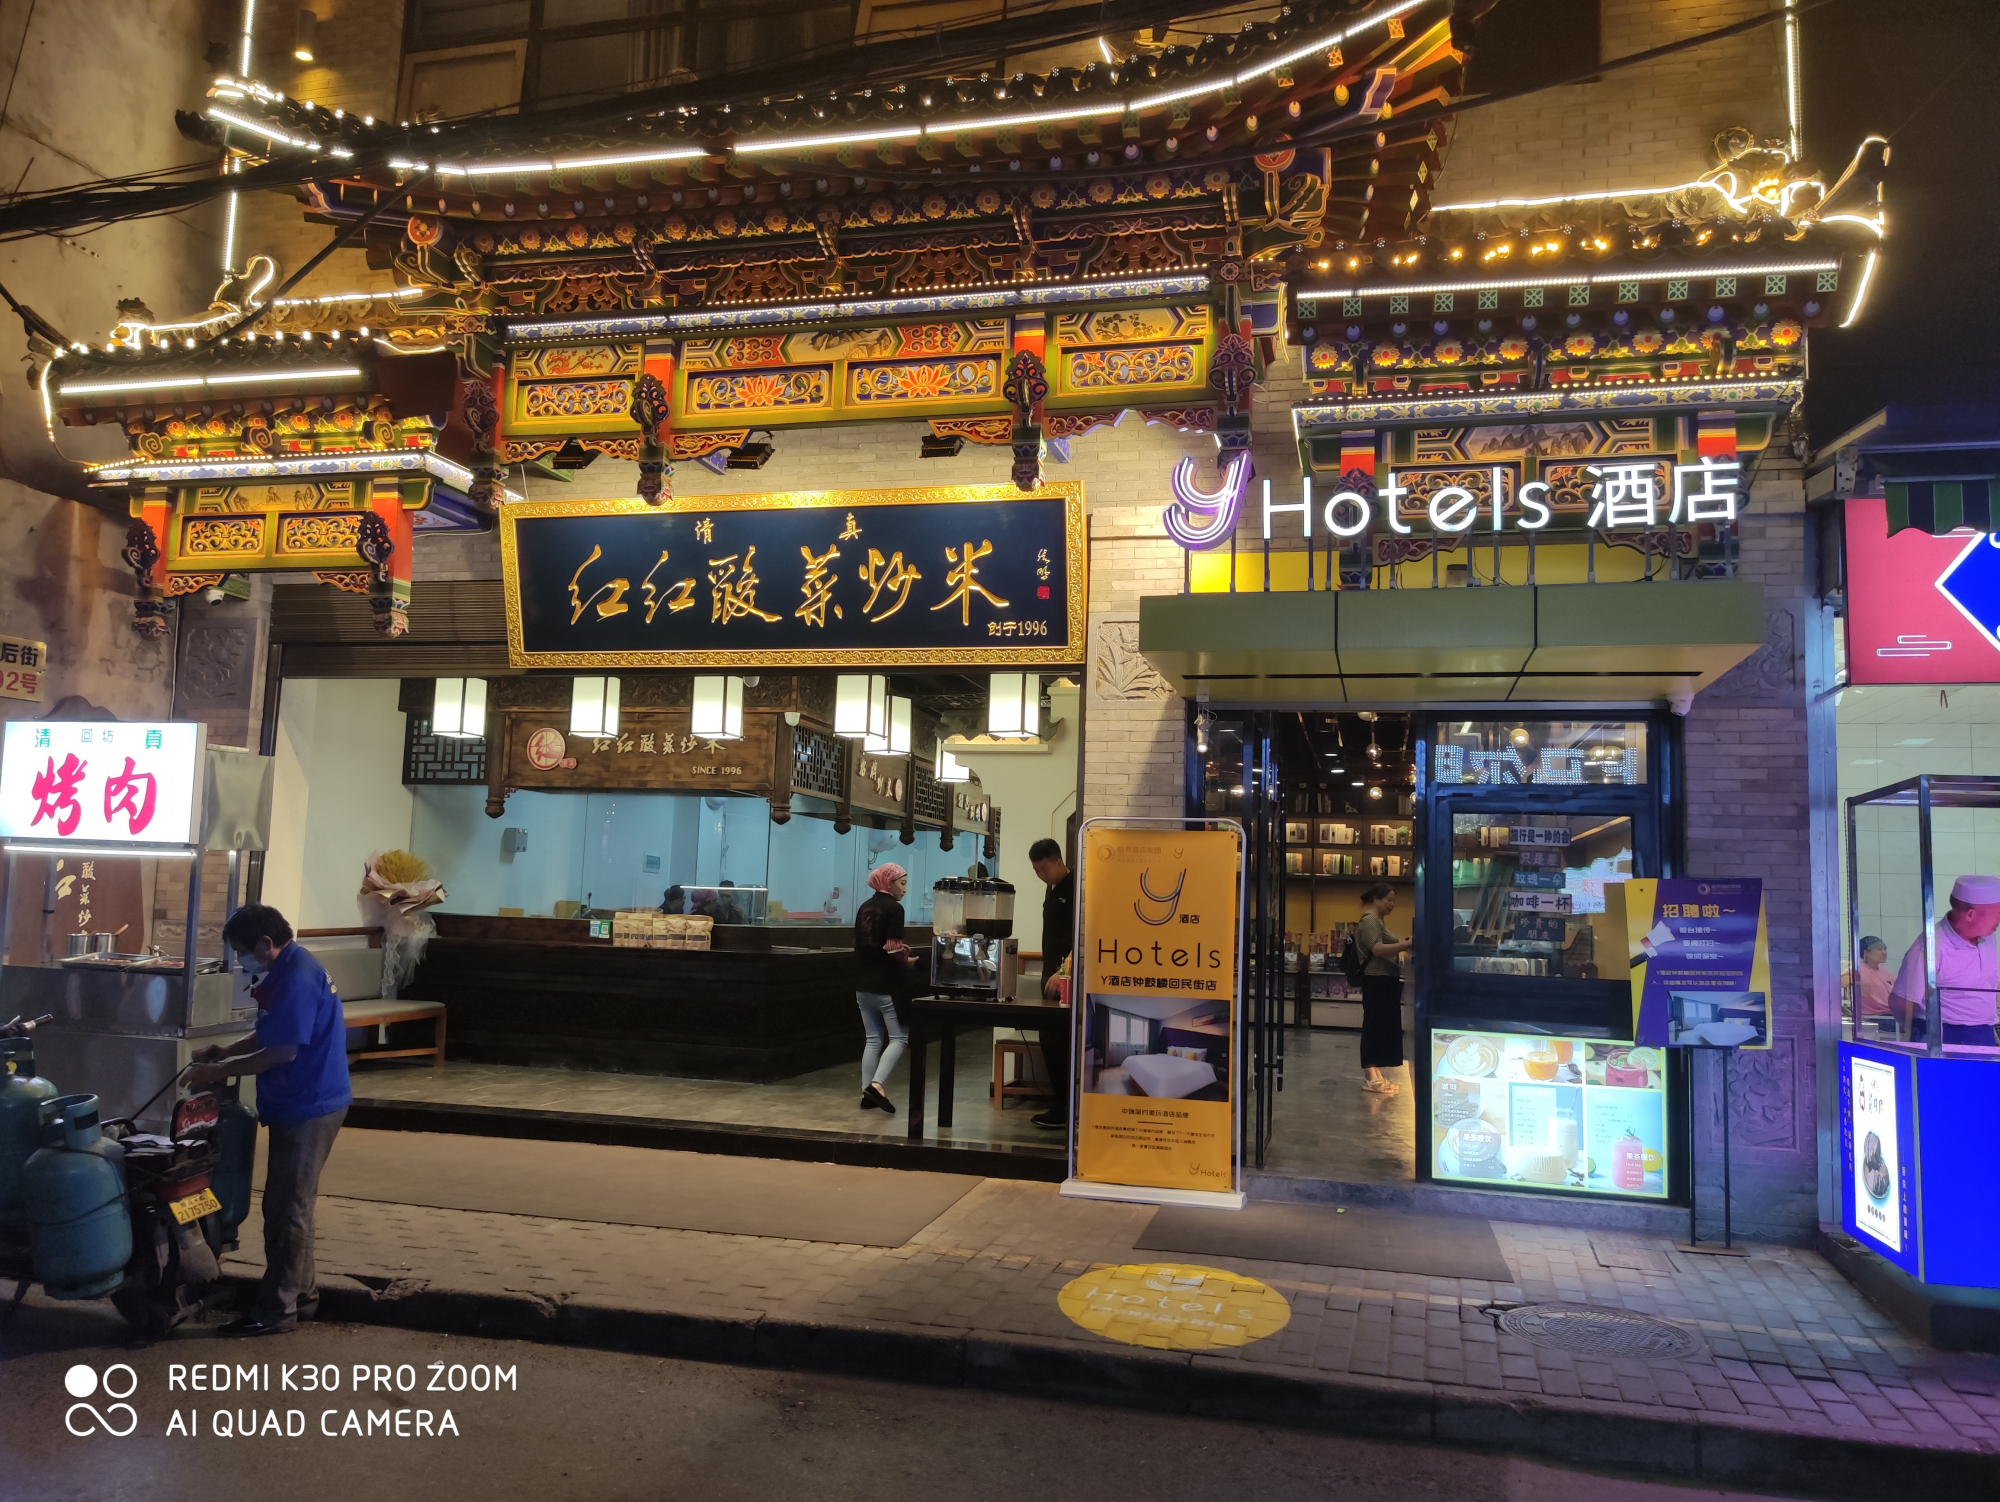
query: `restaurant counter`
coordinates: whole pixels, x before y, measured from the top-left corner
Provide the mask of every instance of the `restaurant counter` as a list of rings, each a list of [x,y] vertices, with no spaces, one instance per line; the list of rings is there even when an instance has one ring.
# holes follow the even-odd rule
[[[847,925],[715,926],[710,950],[624,948],[590,935],[587,920],[435,914],[438,931],[403,996],[447,1005],[450,1057],[481,1062],[768,1082],[859,1059],[863,1036],[855,1001],[857,968]],[[928,948],[928,930],[910,929],[908,940],[920,952]]]

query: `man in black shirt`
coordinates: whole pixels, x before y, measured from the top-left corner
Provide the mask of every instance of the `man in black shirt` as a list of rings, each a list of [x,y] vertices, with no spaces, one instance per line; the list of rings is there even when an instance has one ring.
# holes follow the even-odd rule
[[[1063,857],[1063,849],[1054,840],[1045,838],[1032,845],[1029,854],[1033,869],[1048,889],[1044,897],[1042,935],[1043,998],[1054,1001],[1060,994],[1054,977],[1073,951],[1075,908],[1075,880]],[[1055,1096],[1052,1108],[1032,1119],[1037,1126],[1066,1129],[1069,1119],[1072,1026],[1068,1015],[1062,1028],[1040,1029],[1040,1044]]]

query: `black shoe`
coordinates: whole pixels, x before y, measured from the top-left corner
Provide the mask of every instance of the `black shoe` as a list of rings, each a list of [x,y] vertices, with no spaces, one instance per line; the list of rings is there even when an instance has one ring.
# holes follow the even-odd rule
[[[859,1101],[860,1109],[876,1109],[879,1103],[876,1095],[871,1087],[865,1090]]]
[[[250,1314],[221,1326],[218,1333],[225,1337],[254,1337],[292,1333],[296,1328],[295,1323],[270,1323]]]
[[[1035,1126],[1053,1129],[1066,1129],[1070,1123],[1067,1114],[1051,1109],[1033,1117],[1032,1121]]]
[[[896,1114],[896,1108],[880,1086],[871,1083],[867,1092],[868,1103],[891,1117]]]

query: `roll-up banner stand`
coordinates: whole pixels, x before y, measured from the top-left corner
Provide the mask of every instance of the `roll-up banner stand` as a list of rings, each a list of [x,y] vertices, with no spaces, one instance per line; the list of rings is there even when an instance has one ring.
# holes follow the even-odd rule
[[[1089,819],[1080,828],[1076,943],[1073,963],[1070,1173],[1060,1192],[1067,1196],[1230,1209],[1243,1208],[1241,1160],[1243,916],[1246,904],[1245,834],[1234,820]]]

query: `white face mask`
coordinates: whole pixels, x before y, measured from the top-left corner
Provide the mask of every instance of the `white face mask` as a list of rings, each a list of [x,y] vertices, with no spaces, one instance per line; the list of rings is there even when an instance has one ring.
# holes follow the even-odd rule
[[[259,958],[253,953],[239,955],[238,962],[244,972],[254,977],[260,977],[268,974],[271,962]]]

